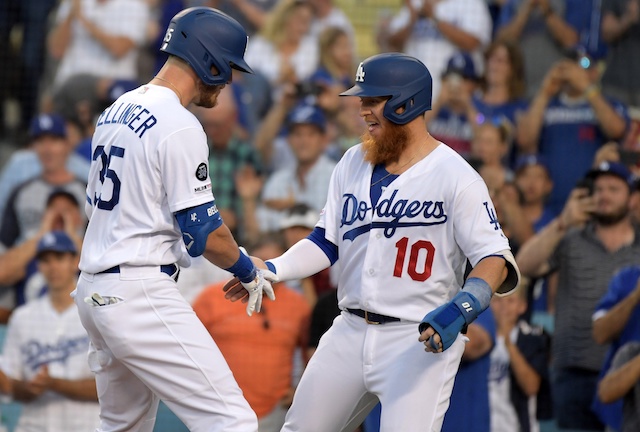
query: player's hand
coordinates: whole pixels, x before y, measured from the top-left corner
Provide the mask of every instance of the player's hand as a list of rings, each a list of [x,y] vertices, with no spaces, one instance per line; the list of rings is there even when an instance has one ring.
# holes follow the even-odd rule
[[[280,281],[277,275],[270,271],[265,269],[258,269],[256,276],[252,281],[247,283],[241,282],[240,283],[249,294],[246,311],[250,317],[254,311],[260,312],[261,308],[263,295],[264,292],[271,300],[275,300],[275,295],[271,284]]]
[[[424,343],[425,347],[425,351],[429,352],[436,353],[442,352],[442,344],[440,335],[429,325],[421,334],[419,338],[419,341]]]

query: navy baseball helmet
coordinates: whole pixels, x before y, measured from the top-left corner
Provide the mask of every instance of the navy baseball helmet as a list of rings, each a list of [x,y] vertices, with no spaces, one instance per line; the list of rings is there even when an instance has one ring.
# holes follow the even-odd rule
[[[390,96],[383,110],[384,117],[396,124],[406,124],[431,108],[432,96],[432,77],[426,66],[417,59],[408,55],[399,53],[383,53],[368,58],[359,65],[355,78],[355,85],[341,94],[341,96],[352,96],[373,97]],[[405,108],[401,113],[395,112],[399,108]]]
[[[160,50],[178,57],[187,62],[206,85],[223,85],[231,80],[232,68],[248,73],[254,73],[244,59],[248,38],[246,31],[236,20],[216,9],[207,7],[192,7],[184,10],[174,16],[169,25]],[[220,74],[214,75],[211,71],[212,66],[216,67]]]

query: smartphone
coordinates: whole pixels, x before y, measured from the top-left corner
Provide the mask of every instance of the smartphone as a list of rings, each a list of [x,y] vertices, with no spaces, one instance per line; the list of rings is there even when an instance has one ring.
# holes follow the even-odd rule
[[[628,167],[633,166],[640,166],[640,151],[626,150],[620,150],[620,162]]]

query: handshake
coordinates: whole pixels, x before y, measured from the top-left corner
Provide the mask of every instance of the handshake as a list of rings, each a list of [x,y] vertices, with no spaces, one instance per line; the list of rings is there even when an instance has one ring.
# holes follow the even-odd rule
[[[255,276],[251,281],[243,282],[236,277],[227,282],[223,288],[225,294],[225,298],[233,302],[240,300],[244,303],[247,303],[246,312],[250,317],[254,311],[260,312],[262,304],[263,295],[266,294],[270,300],[275,300],[275,295],[271,283],[275,283],[279,281],[279,277],[274,273],[264,268],[256,268]],[[259,263],[264,264],[261,260],[258,260]],[[246,253],[242,247],[242,253]],[[251,260],[257,260],[255,257]]]

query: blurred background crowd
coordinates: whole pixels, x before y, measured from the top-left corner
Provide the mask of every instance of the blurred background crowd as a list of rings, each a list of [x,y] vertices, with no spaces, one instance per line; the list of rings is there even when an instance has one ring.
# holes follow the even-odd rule
[[[337,96],[353,84],[358,62],[373,54],[391,51],[405,52],[425,62],[433,77],[433,109],[427,113],[426,126],[431,134],[464,156],[486,181],[497,210],[493,217],[508,237],[525,278],[517,295],[497,300],[469,329],[467,346],[444,427],[444,431],[472,431],[640,430],[640,230],[640,77],[640,0],[3,0],[0,4],[0,322],[3,350],[0,384],[0,430],[85,431],[95,428],[97,404],[91,372],[85,361],[88,342],[67,294],[73,290],[86,218],[84,214],[85,186],[92,155],[91,140],[97,116],[122,94],[149,81],[166,59],[158,50],[171,17],[187,6],[213,6],[236,18],[251,34],[245,58],[256,74],[238,74],[224,90],[215,109],[192,108],[208,136],[213,191],[223,219],[250,253],[264,259],[276,256],[312,231],[325,202],[331,172],[344,152],[359,141],[365,125],[359,114],[359,99]],[[260,432],[278,431],[304,365],[338,312],[333,273],[328,270],[308,279],[276,284],[277,302],[266,302],[259,316],[246,317],[243,306],[224,301],[221,286],[230,275],[199,258],[181,273],[178,285],[216,341],[260,421]],[[162,407],[156,431],[186,430],[170,412]],[[377,409],[360,428],[365,432],[377,431]]]

